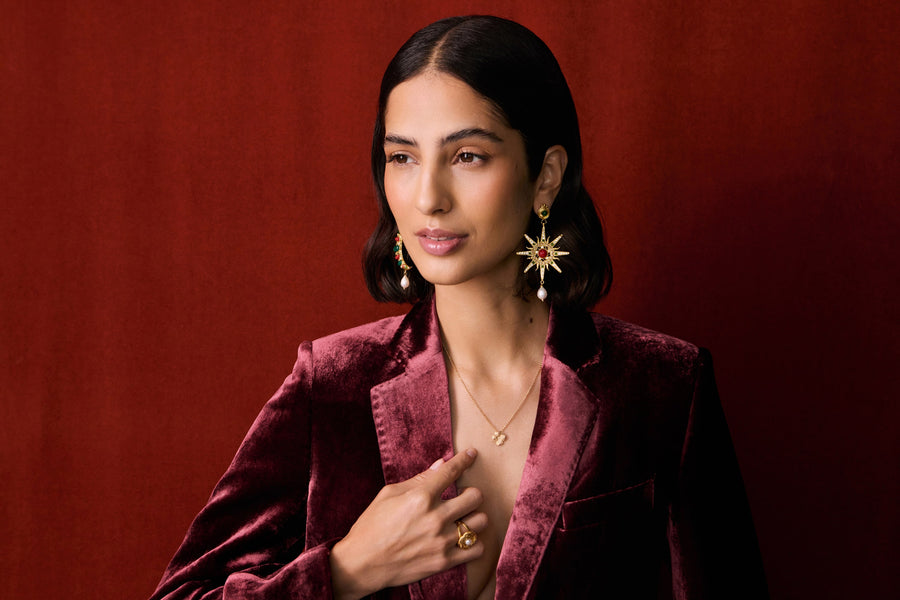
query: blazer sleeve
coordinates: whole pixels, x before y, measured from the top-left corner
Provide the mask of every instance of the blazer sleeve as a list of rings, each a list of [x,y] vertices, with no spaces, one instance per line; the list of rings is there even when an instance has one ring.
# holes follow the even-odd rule
[[[735,599],[768,599],[768,591],[751,515],[732,442],[719,399],[713,374],[711,358],[707,350],[701,349],[698,357],[694,391],[681,455],[677,481],[669,511],[668,536],[671,555],[674,598],[681,600],[730,598]]]
[[[310,466],[310,404],[312,369],[311,343],[300,345],[297,361],[291,374],[273,397],[267,402],[242,443],[230,466],[215,488],[207,504],[194,520],[182,544],[166,570],[152,600],[187,598],[195,599],[332,598],[329,557],[331,543],[305,549],[306,507]]]

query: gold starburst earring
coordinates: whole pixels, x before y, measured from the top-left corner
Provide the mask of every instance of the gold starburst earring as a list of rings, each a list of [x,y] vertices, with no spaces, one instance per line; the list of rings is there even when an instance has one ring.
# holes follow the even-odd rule
[[[548,266],[561,273],[561,269],[556,263],[556,259],[561,256],[569,255],[569,252],[558,249],[557,244],[563,236],[559,235],[550,242],[547,238],[545,229],[550,210],[547,204],[542,204],[537,213],[541,221],[541,236],[536,242],[526,234],[524,236],[530,246],[527,250],[518,252],[515,254],[528,257],[528,262],[524,270],[526,272],[533,267],[539,269],[541,285],[537,292],[537,297],[543,302],[549,294],[544,287],[545,272]]]
[[[400,281],[400,285],[404,290],[408,289],[410,282],[407,273],[411,268],[405,261],[403,257],[403,242],[401,234],[398,232],[394,238],[395,244],[394,249],[394,257],[402,272],[402,277]]]

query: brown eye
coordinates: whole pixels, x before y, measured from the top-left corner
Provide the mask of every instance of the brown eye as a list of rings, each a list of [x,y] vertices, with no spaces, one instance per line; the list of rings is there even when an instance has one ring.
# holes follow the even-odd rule
[[[387,161],[388,163],[393,162],[400,165],[404,165],[410,163],[410,156],[401,153],[391,154]]]
[[[456,161],[463,164],[476,164],[480,162],[484,162],[486,159],[486,157],[472,152],[459,152],[456,157]]]

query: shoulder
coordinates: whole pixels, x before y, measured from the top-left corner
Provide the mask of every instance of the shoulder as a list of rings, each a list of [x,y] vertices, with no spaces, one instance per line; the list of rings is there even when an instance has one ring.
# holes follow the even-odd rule
[[[404,314],[381,319],[376,321],[360,325],[319,338],[310,342],[317,355],[322,356],[333,355],[337,353],[344,353],[362,349],[371,350],[387,348],[395,336],[398,329],[404,318]]]
[[[604,349],[609,350],[624,351],[637,356],[666,356],[677,360],[682,359],[692,360],[697,357],[699,350],[698,346],[688,341],[599,313],[590,313],[596,331]]]
[[[306,381],[309,386],[326,389],[332,384],[346,390],[369,388],[397,375],[407,366],[411,357],[435,351],[434,344],[437,328],[431,303],[416,303],[406,314],[389,317],[354,327],[310,341],[302,342],[298,352],[298,358],[292,377]]]
[[[385,365],[394,362],[395,347],[394,340],[405,316],[389,317],[341,331],[304,343],[308,350],[310,363],[318,377],[328,373],[352,371],[356,373],[363,371],[380,370]]]
[[[696,374],[697,368],[704,362],[708,362],[708,352],[692,343],[669,335],[598,313],[590,313],[598,339],[600,351],[599,356],[603,362],[633,372],[648,374],[655,373],[671,377],[692,379]]]

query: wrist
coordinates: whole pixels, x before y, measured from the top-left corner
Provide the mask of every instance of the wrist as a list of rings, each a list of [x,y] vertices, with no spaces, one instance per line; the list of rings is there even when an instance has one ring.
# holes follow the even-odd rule
[[[371,572],[367,573],[359,558],[358,554],[342,539],[335,544],[331,550],[329,558],[332,578],[332,587],[335,600],[357,600],[384,587],[367,580],[371,578]]]

